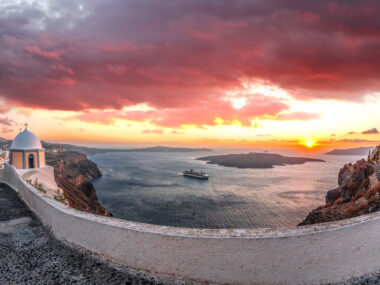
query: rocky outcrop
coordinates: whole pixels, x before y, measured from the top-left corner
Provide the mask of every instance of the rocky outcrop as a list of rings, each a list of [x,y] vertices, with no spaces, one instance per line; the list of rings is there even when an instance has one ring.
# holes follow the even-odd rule
[[[353,164],[350,163],[345,165],[339,172],[338,179],[338,187],[327,192],[326,199],[326,204],[311,211],[304,221],[298,225],[306,225],[340,220],[357,216],[373,212],[380,210],[380,184],[376,177],[375,168],[376,162],[362,159]]]
[[[341,191],[339,187],[336,188],[331,190],[327,192],[326,197],[326,203],[329,203],[330,205],[334,204],[335,201],[340,197],[341,193]]]
[[[86,155],[72,151],[64,151],[60,152],[46,152],[46,163],[54,167],[55,177],[56,182],[63,191],[68,200],[69,206],[81,210],[100,215],[111,216],[111,213],[100,204],[97,198],[94,186],[89,182],[93,179],[101,177],[101,173],[95,163],[87,159]]]

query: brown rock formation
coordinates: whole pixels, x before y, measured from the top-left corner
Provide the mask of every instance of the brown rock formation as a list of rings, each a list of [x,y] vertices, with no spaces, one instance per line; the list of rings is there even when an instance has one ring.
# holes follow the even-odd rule
[[[354,164],[346,164],[340,171],[338,177],[338,187],[327,192],[326,199],[326,204],[311,211],[304,221],[298,225],[306,225],[340,220],[357,216],[373,212],[380,210],[380,184],[377,179],[374,169],[374,165],[376,162],[363,159]]]
[[[95,189],[90,181],[101,176],[102,175],[95,163],[87,159],[86,155],[77,152],[69,151],[65,151],[61,152],[46,152],[46,163],[54,167],[55,173],[55,180],[59,187],[63,189],[65,195],[68,199],[69,205],[74,208],[84,211],[100,215],[111,216],[111,213],[106,209],[100,205],[96,195]]]

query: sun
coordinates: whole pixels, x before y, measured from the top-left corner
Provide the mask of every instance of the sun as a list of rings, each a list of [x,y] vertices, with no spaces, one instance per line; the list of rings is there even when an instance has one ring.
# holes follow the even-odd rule
[[[309,140],[306,142],[306,146],[310,148],[314,146],[315,143],[311,140]]]

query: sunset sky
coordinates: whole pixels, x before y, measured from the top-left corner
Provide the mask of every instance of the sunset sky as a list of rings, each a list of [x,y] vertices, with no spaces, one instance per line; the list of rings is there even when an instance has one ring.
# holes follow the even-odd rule
[[[0,0],[0,123],[1,137],[12,139],[26,121],[30,129],[44,140],[99,145],[121,146],[142,145],[184,145],[226,147],[273,147],[307,149],[319,150],[338,147],[367,146],[380,144],[380,1],[238,0],[234,1],[214,0],[169,1],[165,0],[95,0],[91,1],[69,0]]]

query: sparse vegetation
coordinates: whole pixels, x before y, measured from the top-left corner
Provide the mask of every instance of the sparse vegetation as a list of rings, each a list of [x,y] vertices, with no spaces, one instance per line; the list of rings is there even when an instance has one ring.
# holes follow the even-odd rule
[[[62,192],[62,194],[59,190],[55,190],[55,195],[52,197],[59,202],[64,204],[67,205],[68,205],[68,198],[67,194],[64,193],[66,192]]]
[[[72,205],[72,209],[73,208],[77,210],[80,210],[79,204],[79,200],[77,199],[75,199]]]
[[[37,177],[33,183],[31,179],[29,179],[25,181],[34,187],[39,191],[45,194],[46,194],[46,190],[43,188],[43,184],[39,183]]]

